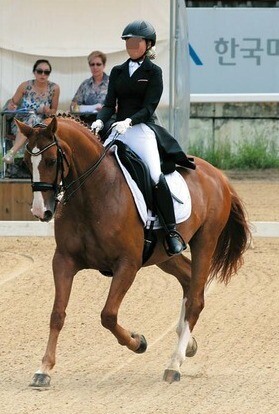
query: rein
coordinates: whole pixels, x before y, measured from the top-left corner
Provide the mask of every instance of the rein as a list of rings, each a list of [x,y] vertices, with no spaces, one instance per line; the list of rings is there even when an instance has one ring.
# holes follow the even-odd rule
[[[28,146],[28,144],[26,144],[25,148],[28,154],[32,156],[37,156],[43,153],[50,148],[55,145],[57,148],[57,162],[56,175],[55,179],[53,183],[37,182],[32,182],[31,186],[33,192],[38,191],[54,191],[56,203],[63,201],[64,206],[69,200],[81,187],[89,176],[97,169],[103,160],[109,150],[114,143],[118,135],[117,133],[112,141],[105,147],[104,151],[98,160],[90,167],[76,179],[66,185],[65,181],[64,170],[64,165],[63,161],[65,160],[69,168],[70,166],[69,161],[68,161],[64,152],[58,142],[56,135],[54,135],[54,141],[37,152],[33,152]],[[57,184],[59,171],[61,171],[61,180],[62,184]],[[76,184],[77,182],[79,185],[66,195],[66,194],[72,186]]]
[[[79,190],[89,176],[97,169],[103,160],[109,150],[113,144],[116,138],[115,136],[114,138],[105,148],[103,153],[99,159],[87,170],[83,173],[76,179],[74,180],[66,186],[64,185],[62,188],[62,192],[64,189],[64,194],[62,194],[63,202],[63,204],[66,204],[75,192]],[[75,188],[66,196],[65,197],[65,192],[76,183],[80,184]]]

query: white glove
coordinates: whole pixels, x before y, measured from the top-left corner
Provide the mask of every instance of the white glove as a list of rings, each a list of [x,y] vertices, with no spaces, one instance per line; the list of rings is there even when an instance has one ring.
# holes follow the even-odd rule
[[[96,134],[98,134],[99,131],[103,129],[104,125],[102,120],[98,119],[97,120],[93,122],[91,126],[91,130]]]
[[[116,132],[118,132],[120,134],[125,134],[127,130],[127,129],[132,127],[131,123],[131,119],[130,118],[126,118],[124,121],[114,122],[116,123],[112,124],[112,127],[115,127]]]

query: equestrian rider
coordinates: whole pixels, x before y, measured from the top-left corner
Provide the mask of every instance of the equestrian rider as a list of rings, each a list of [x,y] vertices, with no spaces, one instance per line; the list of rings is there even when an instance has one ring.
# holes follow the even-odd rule
[[[148,21],[136,20],[126,26],[121,36],[126,42],[126,49],[130,58],[125,62],[113,68],[111,72],[106,99],[103,107],[97,116],[97,120],[92,125],[92,130],[98,133],[111,118],[115,114],[117,120],[112,125],[112,132],[106,140],[104,146],[112,141],[116,133],[121,134],[116,138],[129,146],[149,167],[151,177],[154,183],[154,196],[157,212],[162,225],[166,232],[166,251],[170,255],[180,254],[186,247],[183,239],[176,229],[175,217],[172,197],[163,172],[167,173],[175,171],[175,163],[190,168],[195,168],[184,153],[175,139],[163,128],[155,123],[154,113],[159,103],[163,90],[162,71],[160,67],[151,62],[150,58],[153,58],[154,51],[153,47],[156,42],[156,33],[154,28]]]

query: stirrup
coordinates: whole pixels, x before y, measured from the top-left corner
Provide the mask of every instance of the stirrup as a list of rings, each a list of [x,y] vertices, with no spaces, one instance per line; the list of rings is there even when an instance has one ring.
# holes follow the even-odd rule
[[[176,230],[172,230],[167,233],[165,241],[166,241],[165,249],[168,255],[171,256],[181,254],[187,247],[187,246],[179,232],[176,231]]]

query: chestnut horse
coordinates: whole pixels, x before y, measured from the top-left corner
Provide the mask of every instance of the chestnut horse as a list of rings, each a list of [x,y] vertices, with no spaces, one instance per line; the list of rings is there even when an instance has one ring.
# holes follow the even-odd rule
[[[71,118],[55,117],[46,121],[46,126],[38,125],[33,128],[17,121],[20,130],[27,138],[25,160],[32,174],[33,199],[32,212],[40,221],[47,222],[55,215],[55,231],[56,247],[53,259],[53,270],[55,286],[55,297],[50,320],[49,338],[40,369],[36,372],[30,385],[34,387],[46,387],[50,385],[50,372],[55,364],[57,340],[65,320],[67,306],[75,274],[82,269],[110,270],[113,275],[109,292],[101,314],[101,322],[116,338],[119,343],[134,352],[143,353],[148,345],[143,335],[131,332],[120,324],[118,317],[119,308],[138,271],[142,266],[142,256],[144,241],[144,229],[130,190],[112,152],[105,149],[96,136],[80,122]],[[164,271],[175,276],[181,285],[183,294],[181,311],[177,328],[178,341],[169,365],[164,373],[164,380],[170,383],[180,380],[180,368],[186,356],[194,356],[197,346],[192,331],[204,306],[204,292],[206,284],[214,278],[227,284],[243,263],[243,254],[248,246],[250,238],[250,231],[242,203],[225,176],[220,171],[204,160],[195,157],[196,170],[177,169],[188,184],[192,200],[192,212],[189,218],[177,227],[190,248],[191,260],[182,254],[169,257],[163,247],[164,234],[162,230],[157,231],[157,244],[151,257],[143,266],[156,265]]]

